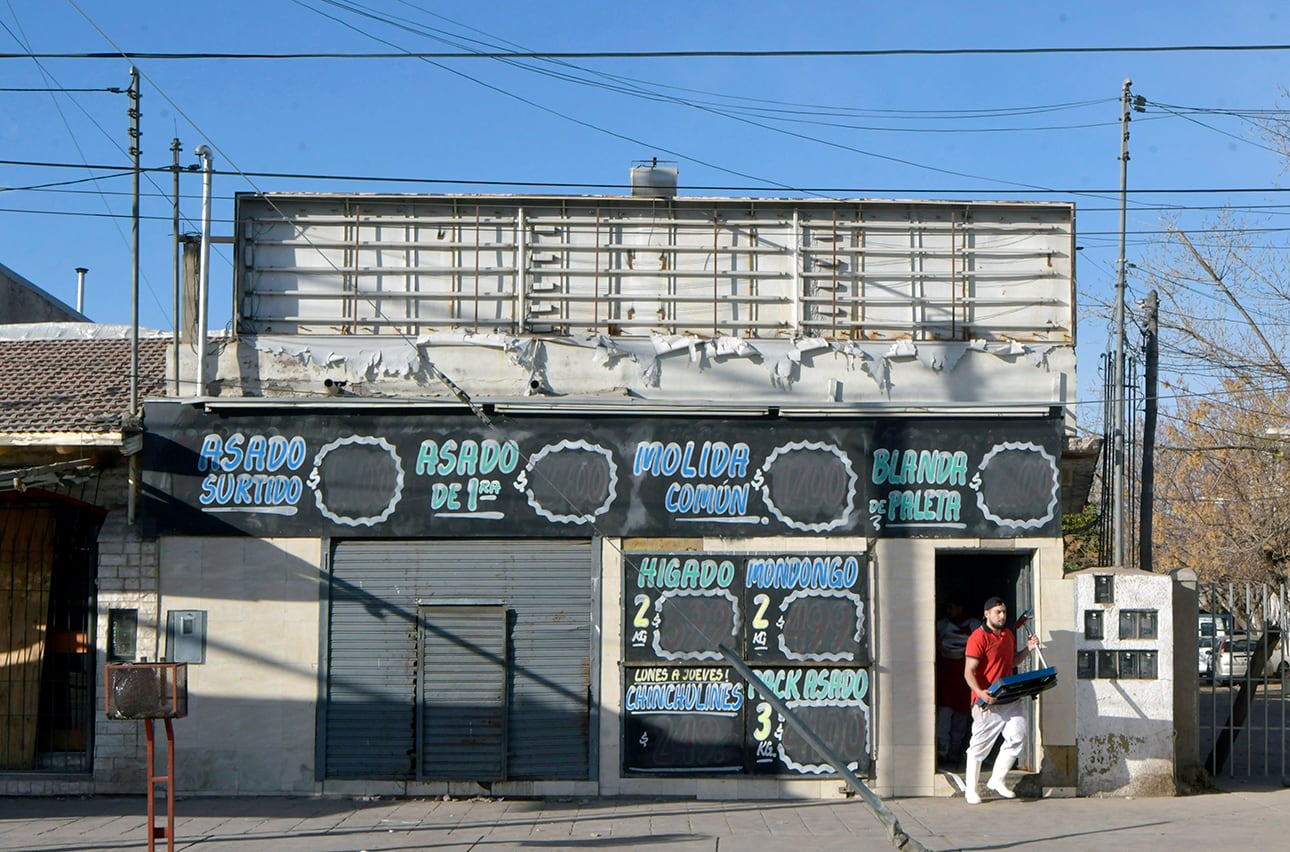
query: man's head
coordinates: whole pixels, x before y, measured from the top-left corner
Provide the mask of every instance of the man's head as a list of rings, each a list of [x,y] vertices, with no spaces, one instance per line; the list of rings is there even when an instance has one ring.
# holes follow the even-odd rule
[[[985,601],[984,608],[984,620],[993,631],[1003,629],[1006,625],[1008,612],[1006,604],[1002,598],[997,596],[992,596]]]

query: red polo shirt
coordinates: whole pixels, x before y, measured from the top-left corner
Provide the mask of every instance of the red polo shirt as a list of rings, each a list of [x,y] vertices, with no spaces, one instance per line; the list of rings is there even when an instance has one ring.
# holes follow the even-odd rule
[[[983,625],[972,632],[968,639],[964,657],[977,659],[981,661],[978,667],[979,680],[988,686],[1000,678],[1010,676],[1014,671],[1014,662],[1016,654],[1016,641],[1014,632],[1008,628],[995,632]]]

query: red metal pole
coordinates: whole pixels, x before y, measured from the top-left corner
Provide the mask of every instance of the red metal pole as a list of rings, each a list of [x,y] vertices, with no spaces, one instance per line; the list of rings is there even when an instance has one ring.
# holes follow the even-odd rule
[[[167,740],[167,772],[166,777],[167,799],[167,816],[165,833],[168,852],[174,852],[174,786],[175,750],[173,726],[171,717],[165,717],[164,722]]]
[[[154,764],[155,745],[153,725],[153,719],[144,719],[147,745],[146,758],[146,767],[147,783],[146,787],[147,807],[147,846],[148,852],[154,852],[155,818],[154,783],[155,783]]]
[[[155,764],[155,738],[152,718],[144,719],[147,743],[147,756],[146,760],[147,784],[148,852],[155,852],[155,838],[164,837],[167,841],[167,852],[174,852],[174,777],[175,755],[173,724],[171,718],[165,717],[164,721],[167,748],[166,761],[166,774],[162,776],[156,775]],[[166,821],[164,826],[158,826],[156,822],[156,810],[155,787],[157,782],[163,782],[166,787]]]

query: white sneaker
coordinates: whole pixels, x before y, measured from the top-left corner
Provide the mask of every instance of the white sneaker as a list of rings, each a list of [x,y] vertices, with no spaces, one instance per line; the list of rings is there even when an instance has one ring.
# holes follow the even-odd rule
[[[992,777],[986,783],[986,787],[1005,799],[1012,799],[1016,797],[1016,793],[1007,787],[1003,779]]]
[[[974,789],[967,789],[964,794],[965,800],[967,804],[972,805],[980,804],[982,800],[978,792]]]

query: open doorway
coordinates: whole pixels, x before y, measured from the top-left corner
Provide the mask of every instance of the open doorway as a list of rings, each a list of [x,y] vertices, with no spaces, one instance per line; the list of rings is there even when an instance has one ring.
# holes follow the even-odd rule
[[[957,771],[963,767],[970,728],[970,692],[963,677],[963,650],[968,634],[980,623],[986,599],[996,595],[1004,599],[1013,620],[1033,606],[1031,552],[1005,551],[941,551],[936,556],[936,612],[937,650],[936,673],[936,725],[938,770]],[[1029,736],[1017,767],[1024,769],[1034,767],[1034,737]],[[1030,731],[1034,731],[1033,702],[1028,702]]]

